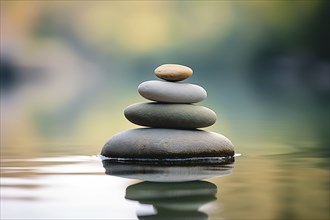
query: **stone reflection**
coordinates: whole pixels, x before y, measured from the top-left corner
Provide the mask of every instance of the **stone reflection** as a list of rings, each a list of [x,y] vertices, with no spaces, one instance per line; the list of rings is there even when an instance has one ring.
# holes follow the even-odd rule
[[[208,214],[198,210],[201,206],[210,202],[216,200],[217,187],[215,184],[205,181],[192,181],[190,182],[171,182],[165,183],[147,182],[143,182],[129,186],[126,190],[126,199],[140,202],[142,204],[146,204],[151,205],[155,208],[156,214],[136,214],[139,220],[167,219],[178,220],[186,219],[189,220],[197,220],[208,219]]]
[[[164,163],[159,164],[155,163],[146,163],[138,162],[140,163],[107,160],[103,160],[103,165],[105,169],[105,173],[109,175],[132,179],[138,179],[146,181],[155,182],[177,182],[192,181],[211,178],[221,176],[228,175],[232,172],[233,164],[225,164],[223,162],[213,163],[180,163],[176,164],[171,162],[171,163]]]

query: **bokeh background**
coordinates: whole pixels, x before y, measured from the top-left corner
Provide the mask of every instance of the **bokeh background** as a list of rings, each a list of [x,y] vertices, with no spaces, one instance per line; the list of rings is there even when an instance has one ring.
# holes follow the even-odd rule
[[[96,1],[30,1],[1,1],[1,153],[7,156],[34,156],[65,151],[69,154],[98,154],[102,146],[109,137],[122,130],[137,127],[126,120],[123,114],[124,107],[134,103],[146,101],[137,94],[137,86],[143,81],[156,79],[153,72],[156,67],[165,63],[176,63],[190,66],[195,72],[187,82],[199,84],[207,90],[208,98],[200,104],[212,109],[219,115],[216,124],[206,129],[225,134],[236,145],[238,153],[251,154],[270,152],[306,150],[322,154],[329,154],[329,38],[329,1]]]

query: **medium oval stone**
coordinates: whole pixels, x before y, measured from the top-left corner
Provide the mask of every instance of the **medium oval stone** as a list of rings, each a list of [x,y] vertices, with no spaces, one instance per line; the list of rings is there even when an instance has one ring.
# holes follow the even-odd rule
[[[226,137],[218,133],[201,130],[183,130],[175,129],[153,128],[139,128],[137,129],[131,129],[114,135],[104,146],[101,152],[101,155],[112,158],[128,158],[151,159],[179,159],[190,158],[221,157],[234,156],[234,146]]]
[[[178,83],[163,81],[151,80],[153,81],[148,81],[141,83],[138,87],[138,91],[140,95],[147,99],[154,101],[172,103],[195,103],[199,102],[203,100],[207,97],[207,93],[203,87],[194,84],[184,83]]]
[[[163,64],[155,69],[155,75],[160,78],[169,81],[180,81],[190,77],[193,73],[193,70],[190,68],[189,67],[177,64]]]
[[[210,126],[216,122],[216,114],[211,110],[205,107],[191,104],[170,104],[162,103],[153,102],[149,103],[142,103],[134,104],[129,106],[124,110],[124,114],[127,119],[131,122],[138,125],[150,127],[163,128],[169,128],[192,129],[206,127]]]

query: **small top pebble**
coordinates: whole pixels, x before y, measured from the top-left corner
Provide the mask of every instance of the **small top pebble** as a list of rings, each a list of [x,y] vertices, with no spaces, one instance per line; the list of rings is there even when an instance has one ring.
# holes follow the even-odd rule
[[[190,68],[189,67],[177,64],[163,64],[155,69],[155,71],[154,71],[156,76],[167,81],[180,81],[188,78],[193,74],[193,70]]]

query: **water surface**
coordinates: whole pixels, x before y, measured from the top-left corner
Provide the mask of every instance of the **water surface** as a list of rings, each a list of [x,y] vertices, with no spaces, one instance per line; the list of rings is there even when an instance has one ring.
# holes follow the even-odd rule
[[[168,182],[164,183],[153,183],[135,179],[139,174],[135,172],[133,178],[125,178],[111,174],[107,175],[100,158],[96,156],[86,155],[65,155],[65,150],[61,153],[57,150],[56,153],[46,152],[40,156],[18,157],[13,154],[2,155],[1,168],[1,219],[157,219],[161,217],[175,219],[186,217],[190,219],[329,219],[329,159],[327,155],[303,151],[281,154],[248,154],[240,156],[230,168],[220,169],[216,167],[207,169],[208,174],[213,172],[219,175],[208,176],[201,180],[177,183]],[[186,170],[181,174],[188,174]],[[129,174],[125,168],[125,174]],[[157,173],[157,169],[152,170]]]

